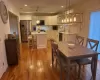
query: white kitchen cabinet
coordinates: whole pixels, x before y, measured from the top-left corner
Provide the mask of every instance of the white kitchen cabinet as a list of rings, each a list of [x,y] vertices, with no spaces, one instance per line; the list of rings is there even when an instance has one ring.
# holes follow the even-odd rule
[[[57,16],[49,16],[49,25],[57,25]]]
[[[45,24],[46,25],[57,25],[57,16],[46,16],[45,18],[44,16]]]
[[[39,32],[41,33],[35,32],[30,33],[34,36],[36,36],[37,48],[38,49],[43,48],[47,48],[47,33],[45,32]]]
[[[44,20],[45,21],[45,25],[57,25],[57,16],[38,16],[38,18],[35,16],[33,16],[32,19],[32,25],[36,25],[37,18],[39,20]]]

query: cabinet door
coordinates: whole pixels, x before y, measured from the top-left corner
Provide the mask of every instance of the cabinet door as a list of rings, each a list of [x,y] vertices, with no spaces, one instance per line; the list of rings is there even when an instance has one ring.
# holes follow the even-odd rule
[[[52,16],[50,20],[50,24],[53,25],[57,25],[57,16]]]
[[[15,40],[6,40],[5,42],[6,48],[6,52],[8,64],[10,65],[14,64],[12,65],[17,64],[18,64],[18,60],[17,49],[17,41]],[[10,47],[9,48],[9,46],[10,46]]]
[[[62,33],[59,33],[59,41],[62,41],[63,35]]]
[[[62,41],[67,41],[67,35],[66,35],[62,33]]]

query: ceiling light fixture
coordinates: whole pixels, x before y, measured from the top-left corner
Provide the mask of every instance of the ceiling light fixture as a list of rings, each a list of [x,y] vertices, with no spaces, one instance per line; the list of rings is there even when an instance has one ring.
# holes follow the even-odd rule
[[[36,24],[39,24],[40,23],[39,16],[37,16]],[[39,7],[37,5],[36,12],[37,14],[39,10]]]
[[[62,9],[64,6],[61,6]]]
[[[40,22],[40,20],[37,20],[36,23],[39,24]]]
[[[62,23],[64,23],[64,20],[62,20]]]
[[[76,22],[76,17],[74,17],[74,22]]]
[[[25,4],[24,7],[25,5],[25,7],[29,5]]]

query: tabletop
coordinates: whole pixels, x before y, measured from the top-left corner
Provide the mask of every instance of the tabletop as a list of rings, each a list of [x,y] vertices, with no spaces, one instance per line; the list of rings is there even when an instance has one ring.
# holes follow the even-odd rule
[[[88,48],[77,44],[65,42],[58,42],[58,47],[59,49],[64,55],[65,56],[68,58],[76,58],[80,57],[78,58],[85,57],[91,57],[95,55],[98,55],[98,53],[90,49],[88,49]]]

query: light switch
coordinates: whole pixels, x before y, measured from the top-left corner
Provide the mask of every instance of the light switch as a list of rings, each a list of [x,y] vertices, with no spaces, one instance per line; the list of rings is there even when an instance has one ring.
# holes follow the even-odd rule
[[[0,43],[2,41],[0,37]]]
[[[1,39],[0,37],[0,41],[1,43]]]

